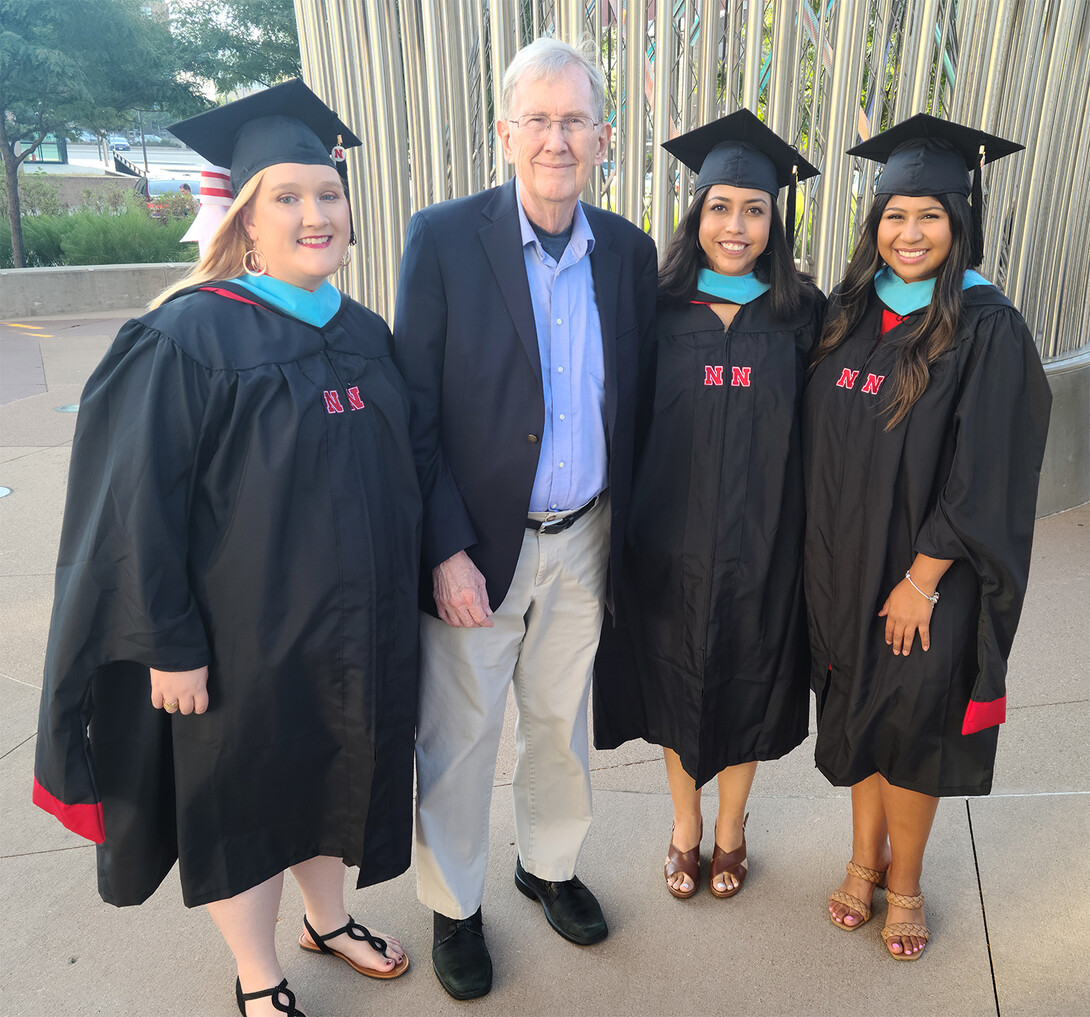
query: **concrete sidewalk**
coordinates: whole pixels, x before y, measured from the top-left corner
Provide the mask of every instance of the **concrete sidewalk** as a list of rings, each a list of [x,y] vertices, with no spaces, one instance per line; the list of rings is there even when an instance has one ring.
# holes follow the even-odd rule
[[[559,938],[513,885],[514,841],[510,788],[514,711],[510,709],[496,777],[484,919],[496,970],[494,990],[483,1000],[458,1004],[445,994],[431,973],[431,915],[416,901],[414,873],[349,897],[351,912],[368,926],[399,935],[413,961],[408,973],[390,984],[359,977],[342,963],[298,950],[302,905],[294,882],[287,880],[277,939],[288,980],[310,1017],[442,1014],[641,1015],[981,1015],[1090,1015],[1090,900],[1083,862],[1090,839],[1090,696],[1084,635],[1090,591],[1090,506],[1038,521],[1029,594],[1010,665],[1008,722],[1000,735],[994,792],[988,799],[943,799],[929,846],[923,882],[932,941],[919,963],[896,963],[887,956],[878,934],[885,912],[880,893],[873,922],[850,935],[832,926],[824,904],[850,855],[850,803],[846,791],[829,787],[813,766],[813,735],[787,758],[758,768],[747,835],[752,870],[742,894],[719,902],[703,888],[690,902],[675,901],[664,889],[661,866],[670,830],[670,807],[660,749],[640,743],[592,755],[596,816],[580,864],[580,875],[600,897],[612,930],[604,944],[582,949]],[[232,958],[204,910],[185,910],[174,873],[141,909],[114,909],[96,896],[95,850],[29,802],[39,693],[74,413],[57,411],[78,401],[83,382],[127,314],[116,312],[0,323],[0,484],[13,492],[0,500],[0,822],[0,1017],[101,1014],[217,1017],[234,1013]],[[716,800],[705,795],[705,865],[710,852]]]

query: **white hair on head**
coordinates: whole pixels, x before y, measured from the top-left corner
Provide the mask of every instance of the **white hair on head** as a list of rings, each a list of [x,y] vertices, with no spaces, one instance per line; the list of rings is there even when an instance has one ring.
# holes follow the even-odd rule
[[[501,96],[501,115],[506,118],[510,113],[515,88],[520,80],[552,80],[569,66],[577,65],[587,73],[591,88],[594,119],[602,121],[605,110],[605,80],[589,43],[577,48],[552,37],[540,37],[518,51],[504,73]]]

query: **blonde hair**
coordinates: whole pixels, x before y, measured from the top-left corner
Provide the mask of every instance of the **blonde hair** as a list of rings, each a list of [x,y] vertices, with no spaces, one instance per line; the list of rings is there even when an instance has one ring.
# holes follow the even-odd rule
[[[235,278],[245,273],[243,258],[252,245],[241,218],[241,212],[250,202],[256,193],[265,173],[263,168],[247,181],[234,199],[223,220],[212,237],[202,257],[181,280],[169,286],[156,296],[148,305],[149,310],[157,308],[177,293],[187,288],[207,282]]]

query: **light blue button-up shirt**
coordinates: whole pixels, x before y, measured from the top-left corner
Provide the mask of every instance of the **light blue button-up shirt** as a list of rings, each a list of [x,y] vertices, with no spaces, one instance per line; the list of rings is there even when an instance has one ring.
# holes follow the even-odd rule
[[[541,436],[539,460],[529,507],[530,512],[557,512],[575,509],[590,501],[606,487],[608,462],[604,412],[605,403],[603,343],[589,256],[594,244],[593,234],[580,204],[576,205],[571,238],[558,263],[543,249],[518,198],[518,207],[524,256],[538,340],[545,402],[544,432]]]

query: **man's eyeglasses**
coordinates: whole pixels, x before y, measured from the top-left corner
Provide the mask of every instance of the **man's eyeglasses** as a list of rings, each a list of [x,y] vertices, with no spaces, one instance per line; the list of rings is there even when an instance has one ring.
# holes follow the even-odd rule
[[[600,126],[600,122],[595,122],[589,117],[576,115],[568,116],[555,120],[543,115],[528,114],[515,119],[509,118],[509,122],[516,124],[521,130],[532,136],[538,137],[546,135],[551,129],[552,124],[559,124],[562,132],[566,135],[578,135]]]

